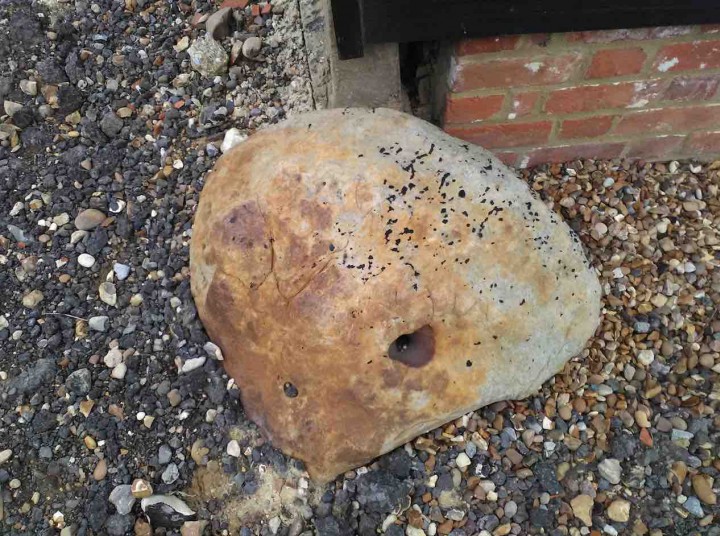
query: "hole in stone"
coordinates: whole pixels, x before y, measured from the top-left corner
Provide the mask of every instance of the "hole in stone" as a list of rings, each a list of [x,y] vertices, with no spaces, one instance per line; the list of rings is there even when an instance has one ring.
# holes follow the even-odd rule
[[[388,355],[391,359],[412,367],[416,368],[424,366],[430,362],[434,356],[435,344],[434,331],[429,325],[425,325],[414,332],[401,335],[390,344],[388,351]]]
[[[284,392],[286,396],[290,398],[294,398],[298,396],[298,390],[292,383],[288,382],[286,382],[283,387]]]

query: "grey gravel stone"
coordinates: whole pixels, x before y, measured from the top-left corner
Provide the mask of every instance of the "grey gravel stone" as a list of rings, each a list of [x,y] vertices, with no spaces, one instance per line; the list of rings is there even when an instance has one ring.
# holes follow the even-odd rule
[[[397,508],[406,498],[410,491],[409,483],[400,480],[385,471],[373,471],[359,478],[357,482],[357,500],[366,511],[381,514],[385,514],[390,512]]]
[[[88,369],[85,368],[79,369],[71,373],[67,378],[65,382],[66,389],[71,392],[78,395],[84,395],[88,393],[92,385],[92,377],[91,373]]]
[[[15,378],[9,381],[8,389],[13,389],[20,394],[32,393],[38,390],[41,386],[50,382],[54,378],[56,370],[56,366],[53,360],[45,358],[41,358],[31,365],[28,369],[21,373]]]
[[[96,209],[91,208],[91,209],[82,210],[76,217],[74,222],[75,226],[78,230],[89,231],[95,228],[103,222],[106,217],[104,213]]]
[[[622,473],[621,465],[619,460],[612,458],[607,458],[598,463],[598,469],[600,476],[612,484],[618,484],[620,481]]]
[[[161,476],[162,479],[165,484],[171,484],[175,482],[179,477],[179,471],[177,465],[174,463],[169,463],[165,470],[163,472]]]
[[[232,8],[223,8],[210,15],[206,22],[206,29],[208,34],[215,40],[221,40],[228,36],[229,32],[229,28],[232,12]]]
[[[694,496],[690,496],[685,502],[683,506],[686,510],[696,517],[701,518],[705,515],[700,502],[698,498]]]
[[[125,515],[130,513],[135,502],[135,498],[131,492],[131,485],[117,485],[110,494],[109,500],[115,507],[119,515]]]
[[[108,326],[109,317],[105,316],[95,316],[88,319],[88,326],[93,330],[101,332],[105,332],[107,330]]]
[[[245,57],[249,59],[254,59],[258,57],[260,53],[262,46],[262,42],[260,38],[253,36],[244,41],[242,48],[242,52]]]
[[[116,137],[121,131],[123,127],[123,121],[113,112],[107,112],[103,117],[100,123],[100,127],[104,134],[112,138]]]
[[[195,40],[186,52],[190,55],[191,66],[204,76],[209,77],[223,74],[227,72],[229,58],[223,47],[216,41],[209,37]]]
[[[162,465],[167,464],[171,459],[172,455],[172,451],[169,446],[163,444],[159,447],[158,456],[158,462]]]
[[[113,268],[114,273],[115,273],[118,280],[121,281],[126,280],[130,273],[130,266],[120,263],[114,263]]]

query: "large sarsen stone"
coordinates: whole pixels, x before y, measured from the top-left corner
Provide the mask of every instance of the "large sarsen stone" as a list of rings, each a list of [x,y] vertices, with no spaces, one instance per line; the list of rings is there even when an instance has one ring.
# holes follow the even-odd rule
[[[312,477],[324,482],[466,412],[499,400],[525,398],[580,351],[599,323],[601,289],[576,236],[511,171],[485,150],[461,142],[419,119],[392,110],[328,110],[301,116],[257,133],[221,158],[207,180],[196,215],[191,246],[192,288],[200,316],[211,338],[222,348],[225,366],[240,387],[245,410],[279,448],[305,461]]]

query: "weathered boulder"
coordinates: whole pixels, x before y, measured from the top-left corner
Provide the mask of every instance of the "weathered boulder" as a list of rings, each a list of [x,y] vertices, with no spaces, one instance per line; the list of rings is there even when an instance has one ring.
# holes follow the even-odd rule
[[[207,179],[195,219],[191,248],[192,288],[199,314],[211,338],[221,347],[226,368],[239,385],[246,412],[280,449],[305,461],[312,478],[324,482],[465,413],[498,400],[525,398],[580,351],[599,323],[601,288],[576,236],[514,174],[487,151],[465,143],[416,118],[390,110],[325,110],[297,117],[257,133],[223,156]]]

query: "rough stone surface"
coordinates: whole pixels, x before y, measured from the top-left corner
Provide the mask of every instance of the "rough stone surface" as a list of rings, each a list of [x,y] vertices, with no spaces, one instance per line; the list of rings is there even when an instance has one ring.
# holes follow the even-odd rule
[[[483,149],[467,145],[419,119],[388,110],[335,110],[304,115],[259,133],[222,157],[207,180],[195,220],[191,250],[191,281],[198,310],[210,337],[224,352],[226,367],[240,387],[246,412],[267,432],[275,445],[305,461],[312,476],[320,482],[365,462],[449,420],[494,401],[527,397],[582,349],[599,322],[600,287],[576,237],[511,171]]]
[[[585,524],[585,526],[592,526],[592,515],[593,499],[589,495],[581,494],[571,500],[571,506],[573,510],[573,514]]]
[[[227,72],[229,58],[227,53],[218,42],[209,37],[206,37],[195,41],[187,50],[190,57],[192,68],[196,70],[204,76],[209,77],[220,75]]]

